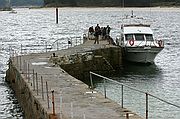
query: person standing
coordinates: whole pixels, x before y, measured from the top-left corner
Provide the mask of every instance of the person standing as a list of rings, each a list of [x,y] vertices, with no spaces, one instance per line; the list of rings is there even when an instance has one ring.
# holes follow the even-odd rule
[[[106,35],[109,36],[110,36],[110,32],[111,28],[110,29],[109,25],[107,25],[106,30]]]
[[[99,37],[101,36],[98,36],[102,33],[101,32],[99,25],[98,23],[97,26],[95,28],[95,40],[94,44],[96,44],[96,41],[98,45],[99,43]]]

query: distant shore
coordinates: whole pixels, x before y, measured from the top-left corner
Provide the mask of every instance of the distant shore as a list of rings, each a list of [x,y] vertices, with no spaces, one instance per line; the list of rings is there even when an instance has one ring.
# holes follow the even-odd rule
[[[55,3],[51,3],[49,4],[45,4],[44,7],[124,7],[120,4],[112,4],[114,3],[110,4],[106,3],[98,4],[91,4],[93,3],[87,4],[74,4],[76,5],[72,4],[65,4]],[[131,5],[130,4],[128,5],[123,6],[125,7],[180,7],[180,3],[176,2],[161,2],[157,3],[153,3],[144,5],[143,3],[143,5],[141,4],[133,5],[135,4]]]

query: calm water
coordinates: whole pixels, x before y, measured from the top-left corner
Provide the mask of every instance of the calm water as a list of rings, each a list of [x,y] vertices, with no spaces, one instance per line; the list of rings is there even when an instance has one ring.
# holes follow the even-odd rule
[[[126,14],[130,14],[132,9],[108,8],[60,8],[59,25],[55,24],[54,13],[55,9],[50,9],[16,9],[17,14],[9,14],[9,12],[0,12],[0,88],[1,92],[0,99],[0,117],[5,118],[22,118],[22,113],[17,101],[14,97],[13,91],[10,89],[4,81],[5,73],[9,56],[9,47],[13,48],[17,53],[20,52],[20,44],[41,44],[47,42],[51,43],[60,38],[74,36],[82,36],[89,26],[94,26],[98,23],[102,26],[110,25],[112,29],[111,35],[115,38],[118,34],[121,23],[121,19],[124,13]],[[123,73],[119,73],[111,78],[118,81],[158,96],[166,100],[174,103],[180,105],[180,51],[180,9],[176,8],[167,9],[153,8],[154,9],[145,8],[141,9],[133,8],[135,15],[140,16],[149,17],[153,19],[152,28],[156,37],[165,41],[165,49],[156,57],[154,65],[148,66],[126,65]],[[176,108],[172,107],[153,99],[150,99],[150,117],[160,119],[180,119],[180,111]],[[128,101],[125,101],[125,106],[142,115],[144,115],[144,95],[133,93],[127,93],[126,97]],[[111,88],[110,96],[117,101],[119,101],[119,95],[117,89],[120,87],[110,83],[107,87]],[[101,89],[101,83],[99,83],[97,88]],[[131,108],[133,104],[133,108]]]

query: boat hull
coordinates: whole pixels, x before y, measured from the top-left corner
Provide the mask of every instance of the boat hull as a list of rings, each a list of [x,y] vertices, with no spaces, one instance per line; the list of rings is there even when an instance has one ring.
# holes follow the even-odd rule
[[[125,47],[124,49],[125,57],[124,55],[125,59],[126,60],[131,62],[144,63],[153,63],[156,56],[163,48],[164,47]]]

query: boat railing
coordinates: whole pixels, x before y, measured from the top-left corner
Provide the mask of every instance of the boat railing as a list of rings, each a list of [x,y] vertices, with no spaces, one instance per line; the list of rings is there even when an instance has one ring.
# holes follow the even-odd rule
[[[150,103],[149,102],[149,98],[154,98],[161,102],[162,102],[175,107],[179,109],[180,109],[180,106],[172,103],[156,96],[147,92],[141,90],[127,85],[114,80],[98,74],[90,71],[90,89],[91,87],[92,91],[94,90],[98,91],[95,88],[94,84],[93,75],[102,79],[103,79],[103,94],[106,99],[107,97],[107,81],[112,82],[114,84],[120,85],[121,87],[120,92],[121,90],[121,99],[120,103],[122,108],[126,107],[125,106],[125,98],[124,100],[125,95],[124,95],[126,90],[124,89],[126,88],[130,89],[131,92],[134,91],[139,93],[143,95],[145,95],[145,106],[144,104],[145,108],[145,119],[148,119],[149,117],[149,111],[150,113],[149,107]],[[130,100],[126,100],[126,102],[128,101]],[[138,100],[133,99],[136,101]],[[143,108],[142,106],[141,108]]]

